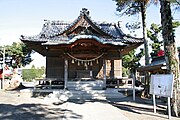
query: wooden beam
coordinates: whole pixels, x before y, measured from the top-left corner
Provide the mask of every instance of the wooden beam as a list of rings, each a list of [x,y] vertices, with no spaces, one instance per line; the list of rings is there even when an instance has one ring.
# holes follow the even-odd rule
[[[68,75],[68,60],[66,59],[63,61],[65,62],[64,67],[64,88],[67,89]]]
[[[104,88],[106,89],[106,61],[107,60],[103,59],[103,78],[104,82],[103,80],[104,84]]]

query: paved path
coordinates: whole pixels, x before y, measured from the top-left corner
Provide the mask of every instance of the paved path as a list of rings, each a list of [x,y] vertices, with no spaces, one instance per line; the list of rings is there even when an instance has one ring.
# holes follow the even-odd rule
[[[82,104],[75,103],[71,102],[66,102],[68,103],[63,104],[63,106],[65,109],[64,116],[62,120],[130,120],[126,117],[120,112],[118,108],[114,107],[111,105],[107,103],[101,102],[86,102]]]
[[[31,97],[27,94],[21,93],[17,91],[1,91],[0,89],[0,120],[164,120],[168,119],[166,115],[162,114],[165,112],[166,106],[159,103],[157,107],[157,114],[153,114],[153,108],[152,104],[146,104],[146,102],[150,100],[148,100],[136,99],[136,102],[132,101],[132,97],[126,97],[110,100],[109,98],[107,101],[103,99],[95,100],[72,100],[59,105],[55,104],[57,105],[52,104],[52,101],[47,101],[42,98],[33,98]],[[180,118],[174,117],[173,116],[171,120],[180,120]]]
[[[123,115],[118,108],[111,105],[105,101],[103,100],[84,101],[80,100],[74,100],[66,102],[60,105],[53,105],[50,101],[48,102],[43,99],[37,98],[30,98],[28,95],[13,91],[3,92],[5,91],[0,91],[0,97],[1,95],[0,102],[0,120],[128,120],[128,118]]]

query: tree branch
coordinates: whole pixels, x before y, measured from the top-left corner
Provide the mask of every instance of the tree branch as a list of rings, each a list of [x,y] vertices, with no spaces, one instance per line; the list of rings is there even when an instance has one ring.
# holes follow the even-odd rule
[[[180,4],[180,2],[176,0],[176,2],[179,6]]]

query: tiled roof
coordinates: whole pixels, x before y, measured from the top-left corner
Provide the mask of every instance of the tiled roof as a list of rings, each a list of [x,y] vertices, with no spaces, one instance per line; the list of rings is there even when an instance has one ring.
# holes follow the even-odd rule
[[[97,29],[106,34],[105,36],[101,35],[97,36],[93,34],[90,36],[95,36],[99,38],[97,39],[102,39],[99,41],[105,44],[107,43],[109,44],[120,45],[126,43],[142,43],[143,41],[143,39],[136,38],[125,35],[122,31],[118,25],[111,23],[99,23],[92,21],[89,15],[89,11],[86,9],[84,7],[80,13],[80,15],[74,22],[70,23],[71,22],[57,21],[59,20],[53,21],[45,20],[42,30],[38,35],[32,36],[25,36],[21,35],[20,39],[23,41],[42,42],[47,42],[47,44],[62,44],[66,43],[67,44],[71,42],[73,40],[71,39],[80,38],[78,39],[82,38],[82,35],[70,35],[68,36],[63,34],[77,23],[79,22],[81,18],[85,16]],[[81,37],[76,37],[79,36]],[[108,38],[107,36],[108,34]]]
[[[152,64],[145,65],[147,66],[142,66],[137,69],[139,71],[153,71],[153,70],[158,68],[159,70],[162,69],[163,66],[166,66],[165,56],[159,56],[161,57],[154,58],[151,63]]]

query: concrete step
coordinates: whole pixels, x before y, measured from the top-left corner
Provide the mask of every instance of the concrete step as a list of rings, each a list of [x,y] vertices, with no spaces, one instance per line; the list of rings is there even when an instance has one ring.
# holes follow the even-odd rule
[[[104,100],[113,98],[117,98],[119,99],[125,97],[122,93],[118,92],[119,90],[120,89],[108,88],[105,90],[71,90],[55,89],[25,89],[20,91],[22,95],[23,94],[26,94],[30,96],[37,97],[44,96],[47,102],[48,101],[59,101],[76,100],[88,100],[97,99]]]
[[[80,90],[82,91],[78,90],[68,90],[62,91],[64,90],[54,91],[52,93],[53,95],[51,96],[58,97],[65,96],[69,99],[87,99],[85,100],[90,99],[100,99],[105,98],[103,99],[112,98],[121,98],[125,96],[122,93],[118,92],[118,89],[107,89],[105,90],[88,90],[84,91]]]
[[[94,90],[78,91],[71,91],[70,89],[71,97],[70,95],[69,99],[94,99],[105,98],[103,99],[112,98],[121,98],[125,96],[123,94],[118,92],[118,90],[108,89],[106,90]]]
[[[104,82],[101,80],[98,80],[94,81],[68,81],[67,86],[68,90],[102,90],[104,87]]]

